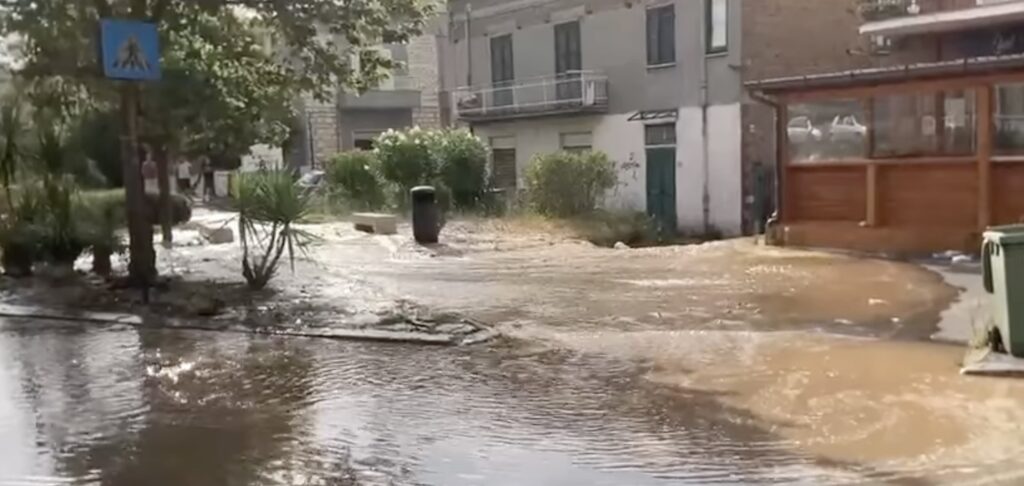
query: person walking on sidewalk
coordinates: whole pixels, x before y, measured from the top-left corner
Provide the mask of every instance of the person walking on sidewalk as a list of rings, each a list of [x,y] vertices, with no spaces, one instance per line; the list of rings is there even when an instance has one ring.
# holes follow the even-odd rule
[[[144,183],[144,192],[154,194],[159,192],[158,183],[158,166],[153,157],[153,152],[150,146],[146,145],[144,149],[143,162],[142,161],[141,171]]]
[[[178,163],[176,169],[178,192],[184,196],[190,196],[192,192],[192,165],[186,158],[182,158]]]
[[[201,166],[203,181],[203,198],[204,202],[208,202],[216,197],[215,186],[215,173],[213,165],[210,160],[209,157],[205,155],[201,157]]]

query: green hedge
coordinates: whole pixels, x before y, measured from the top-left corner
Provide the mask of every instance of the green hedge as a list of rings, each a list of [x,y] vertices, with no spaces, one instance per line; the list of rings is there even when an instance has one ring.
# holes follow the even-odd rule
[[[543,215],[559,217],[573,217],[592,213],[598,206],[605,192],[616,185],[617,179],[614,163],[603,152],[558,152],[534,157],[526,171],[526,178],[529,204],[533,210]]]
[[[378,209],[385,204],[384,189],[378,174],[380,169],[377,157],[374,153],[363,151],[352,151],[338,154],[329,161],[326,168],[327,183],[333,197],[339,197],[350,203],[357,209]]]

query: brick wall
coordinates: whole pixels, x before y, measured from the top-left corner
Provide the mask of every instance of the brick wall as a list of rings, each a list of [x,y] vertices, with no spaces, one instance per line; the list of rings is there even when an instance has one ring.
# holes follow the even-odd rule
[[[872,66],[871,57],[866,55],[866,44],[857,32],[861,22],[857,12],[857,0],[763,0],[749,1],[743,0],[742,5],[744,79],[749,80],[833,71]]]
[[[858,30],[861,22],[857,9],[857,0],[742,0],[742,31],[743,77],[744,81],[863,68],[873,66],[877,61],[868,54],[867,43],[860,36]],[[775,161],[774,126],[774,112],[769,106],[747,99],[742,106],[743,132],[743,170],[744,220],[745,230],[755,229],[759,204],[773,205],[772,201],[763,202],[755,200],[759,195],[772,195],[774,182],[771,178],[758,177],[756,172],[758,164],[770,171]]]

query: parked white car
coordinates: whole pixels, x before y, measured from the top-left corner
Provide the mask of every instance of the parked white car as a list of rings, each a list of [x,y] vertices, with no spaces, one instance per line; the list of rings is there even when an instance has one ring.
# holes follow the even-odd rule
[[[821,140],[822,134],[821,130],[814,127],[809,117],[805,116],[799,116],[790,120],[787,126],[788,138],[793,143],[805,143],[811,141],[817,141]]]
[[[845,116],[836,116],[832,122],[830,130],[830,140],[836,142],[853,142],[858,143],[866,137],[867,131],[866,126],[860,123],[854,115],[847,115]]]

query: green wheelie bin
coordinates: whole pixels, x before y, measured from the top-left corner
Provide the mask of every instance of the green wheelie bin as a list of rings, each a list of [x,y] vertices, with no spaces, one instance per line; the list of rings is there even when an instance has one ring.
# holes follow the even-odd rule
[[[982,256],[984,272],[984,287],[991,296],[991,312],[1006,352],[1016,357],[1024,357],[1024,224],[993,227],[986,231],[983,236]]]

